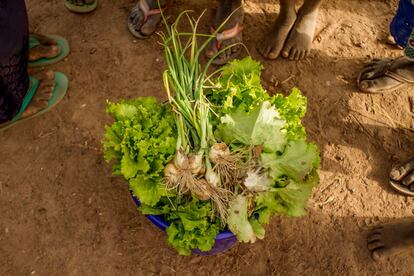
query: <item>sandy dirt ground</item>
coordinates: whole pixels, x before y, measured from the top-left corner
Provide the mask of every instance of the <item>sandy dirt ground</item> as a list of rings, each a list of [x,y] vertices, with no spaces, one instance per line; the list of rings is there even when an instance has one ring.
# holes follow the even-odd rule
[[[385,95],[359,94],[354,81],[362,65],[374,57],[399,56],[402,52],[385,44],[389,23],[396,8],[396,1],[378,0],[328,0],[322,7],[314,49],[306,61],[294,62],[283,60],[265,61],[264,83],[270,92],[280,91],[286,93],[294,86],[298,86],[308,98],[308,113],[304,121],[310,136],[320,147],[322,159],[321,181],[309,204],[309,215],[302,218],[275,218],[267,228],[266,239],[252,245],[240,244],[222,255],[209,257],[182,257],[166,244],[165,235],[137,212],[123,179],[111,176],[110,166],[103,161],[101,143],[105,124],[110,122],[104,111],[106,100],[153,95],[165,100],[161,76],[164,66],[161,47],[156,36],[141,42],[136,40],[127,32],[126,21],[129,10],[135,3],[131,0],[101,0],[98,10],[88,15],[75,15],[65,10],[62,0],[28,0],[30,30],[46,34],[60,34],[70,41],[72,52],[66,60],[51,67],[67,74],[70,79],[70,89],[67,96],[59,106],[48,114],[13,128],[0,135],[0,275],[391,275],[413,275],[414,266],[409,253],[379,264],[370,259],[365,240],[369,228],[380,223],[414,216],[413,199],[397,195],[387,186],[387,174],[393,164],[403,161],[414,153],[413,115],[410,111],[408,97],[414,90],[409,88]],[[246,0],[245,42],[253,58],[261,59],[254,45],[280,10],[274,0]],[[211,1],[177,0],[170,5],[169,13],[173,16],[185,9],[193,9],[198,13],[212,6]],[[211,10],[203,21],[203,30],[208,31]]]

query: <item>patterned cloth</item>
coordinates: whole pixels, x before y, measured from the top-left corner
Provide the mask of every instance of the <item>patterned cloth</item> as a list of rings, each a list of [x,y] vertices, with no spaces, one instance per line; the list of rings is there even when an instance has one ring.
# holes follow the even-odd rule
[[[27,71],[28,53],[28,19],[24,0],[0,0],[0,123],[10,120],[19,110],[28,89],[29,80]]]
[[[414,60],[414,29],[413,29],[411,34],[408,40],[408,42],[404,52],[406,57],[407,57],[412,60]]]

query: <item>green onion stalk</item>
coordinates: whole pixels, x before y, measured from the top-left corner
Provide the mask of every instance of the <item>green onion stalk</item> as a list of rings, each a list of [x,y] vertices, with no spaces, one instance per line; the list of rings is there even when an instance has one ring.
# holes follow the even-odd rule
[[[178,136],[176,148],[176,155],[172,164],[167,165],[165,171],[167,188],[175,189],[182,194],[190,193],[203,200],[211,199],[224,222],[225,220],[230,191],[222,187],[219,171],[214,169],[217,164],[211,156],[211,149],[218,146],[213,133],[212,121],[213,110],[204,92],[205,85],[212,75],[218,73],[220,69],[208,76],[208,68],[213,60],[220,54],[235,45],[230,45],[220,51],[202,68],[199,62],[200,57],[210,41],[215,38],[215,34],[211,35],[197,34],[197,28],[202,15],[196,20],[189,16],[189,12],[185,11],[180,14],[172,25],[168,26],[163,15],[163,19],[167,29],[166,34],[160,34],[162,38],[168,69],[163,72],[163,82],[169,102],[175,114]],[[192,33],[180,33],[177,28],[184,14],[188,19]],[[199,37],[208,37],[202,45],[197,44]],[[218,30],[227,22],[225,20]]]

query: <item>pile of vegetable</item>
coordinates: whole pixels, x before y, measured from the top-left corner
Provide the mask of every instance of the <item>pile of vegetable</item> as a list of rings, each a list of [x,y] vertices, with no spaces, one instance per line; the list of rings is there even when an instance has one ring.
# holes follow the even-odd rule
[[[301,121],[306,111],[306,99],[298,89],[293,89],[288,97],[280,94],[270,96],[262,86],[260,81],[262,65],[249,57],[231,62],[210,74],[209,69],[210,61],[203,67],[199,61],[204,49],[214,36],[207,36],[208,40],[199,46],[197,30],[198,21],[183,13],[167,30],[166,34],[162,35],[167,66],[162,78],[169,103],[160,104],[152,96],[108,104],[107,111],[114,119],[114,123],[106,128],[105,138],[103,142],[106,161],[114,160],[113,174],[121,175],[126,179],[132,192],[141,202],[140,210],[143,214],[162,215],[170,225],[167,229],[168,241],[181,255],[189,255],[193,249],[208,251],[213,247],[217,234],[221,231],[227,229],[233,232],[241,242],[255,242],[257,238],[263,239],[265,232],[263,225],[268,223],[271,215],[301,216],[306,213],[306,204],[313,188],[319,181],[317,170],[319,163],[319,154],[316,145],[307,142],[306,133]],[[177,28],[183,14],[187,16],[193,31],[189,33],[178,33]]]

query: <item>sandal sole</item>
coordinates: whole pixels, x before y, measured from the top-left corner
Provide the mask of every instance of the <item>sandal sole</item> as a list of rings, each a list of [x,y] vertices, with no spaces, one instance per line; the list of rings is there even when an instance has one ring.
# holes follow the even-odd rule
[[[97,8],[98,2],[98,0],[97,0],[92,4],[88,5],[84,5],[80,6],[79,5],[75,5],[71,3],[67,0],[65,0],[64,3],[66,8],[70,11],[75,13],[84,14],[89,13],[93,11]]]
[[[67,40],[60,36],[54,35],[45,35],[49,38],[55,41],[57,46],[58,46],[60,52],[57,56],[50,58],[42,58],[35,61],[28,62],[28,66],[31,67],[37,67],[54,64],[62,60],[68,56],[70,52],[70,48],[69,44]]]
[[[52,109],[62,101],[66,94],[68,89],[68,79],[63,73],[59,72],[55,72],[54,75],[55,86],[52,97],[49,101],[48,107],[44,109],[40,110],[36,113],[28,117],[21,119],[13,120],[8,123],[4,124],[0,129],[0,133],[16,125],[39,116],[45,113],[46,113]],[[32,82],[35,79],[31,79]]]
[[[414,191],[409,190],[407,187],[395,181],[390,179],[390,181],[389,182],[391,187],[396,191],[402,194],[407,196],[411,196],[414,197]]]

